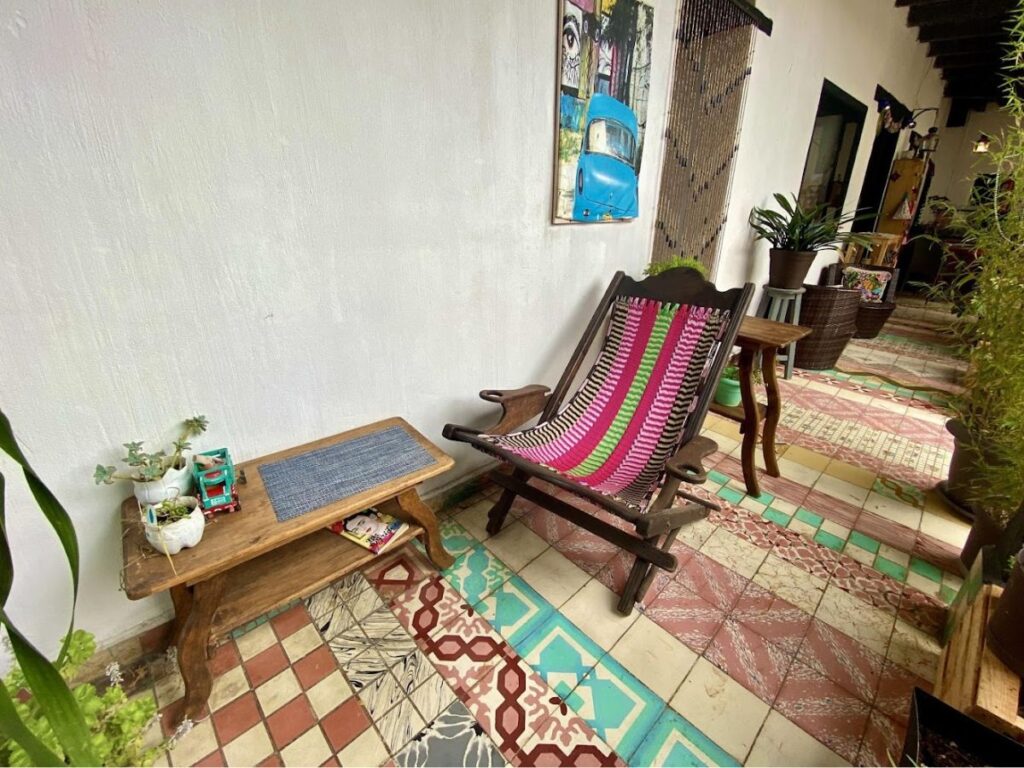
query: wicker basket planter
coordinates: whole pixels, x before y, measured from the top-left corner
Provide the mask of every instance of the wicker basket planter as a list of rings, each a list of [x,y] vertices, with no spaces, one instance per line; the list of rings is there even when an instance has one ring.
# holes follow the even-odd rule
[[[857,328],[856,322],[861,297],[860,290],[825,286],[805,285],[799,324],[812,329],[812,334],[796,343],[795,366],[804,369],[819,370],[833,368]]]
[[[853,338],[864,339],[873,339],[877,337],[885,324],[896,308],[896,304],[892,302],[875,303],[869,302],[861,302],[856,317],[856,331]]]

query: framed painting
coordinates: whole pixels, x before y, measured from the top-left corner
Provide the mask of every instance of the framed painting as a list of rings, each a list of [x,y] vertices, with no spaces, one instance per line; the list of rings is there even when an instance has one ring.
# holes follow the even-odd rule
[[[561,28],[559,56],[554,214],[554,223],[589,223],[628,220],[638,217],[638,179],[642,156],[650,86],[653,7],[642,0],[560,0]]]

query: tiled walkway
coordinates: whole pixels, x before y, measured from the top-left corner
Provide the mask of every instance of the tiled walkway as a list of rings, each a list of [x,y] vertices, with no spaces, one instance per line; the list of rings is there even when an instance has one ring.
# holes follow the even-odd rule
[[[502,533],[489,538],[483,528],[494,491],[444,512],[443,533],[456,564],[439,574],[415,547],[404,549],[220,646],[214,661],[217,673],[209,716],[181,738],[167,759],[173,765],[573,765],[889,765],[900,750],[912,686],[929,687],[940,648],[935,637],[958,581],[946,567],[964,528],[941,512],[927,489],[949,461],[938,409],[929,401],[854,378],[807,373],[784,383],[787,405],[783,480],[764,478],[765,494],[756,500],[742,494],[734,428],[723,420],[709,419],[708,432],[722,443],[706,493],[716,494],[723,509],[685,532],[674,548],[681,567],[654,580],[643,610],[623,618],[613,608],[630,563],[613,546],[531,504],[518,502]],[[871,427],[889,437],[852,448],[828,441],[878,411],[889,415]],[[171,674],[154,683],[158,702],[168,721],[182,693],[179,678]],[[890,443],[910,434],[935,452],[887,457]],[[794,409],[818,410],[837,418],[827,428],[793,419]]]

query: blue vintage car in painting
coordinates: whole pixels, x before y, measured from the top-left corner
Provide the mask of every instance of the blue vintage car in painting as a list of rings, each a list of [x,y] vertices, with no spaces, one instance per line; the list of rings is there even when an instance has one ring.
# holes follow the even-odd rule
[[[577,221],[593,221],[634,218],[638,215],[638,183],[636,169],[638,123],[632,109],[606,94],[595,93],[590,98],[587,110],[583,140],[578,162],[573,212],[573,219]]]

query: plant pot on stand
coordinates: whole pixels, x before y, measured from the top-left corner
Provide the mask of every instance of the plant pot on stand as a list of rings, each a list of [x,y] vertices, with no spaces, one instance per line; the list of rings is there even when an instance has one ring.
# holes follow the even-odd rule
[[[999,599],[988,625],[987,634],[988,645],[998,658],[1017,675],[1024,677],[1024,549],[1013,558],[1010,577],[1007,585]]]
[[[791,290],[797,290],[803,287],[804,282],[816,255],[816,251],[796,251],[777,248],[770,248],[769,253],[769,274],[768,283],[769,287]]]

